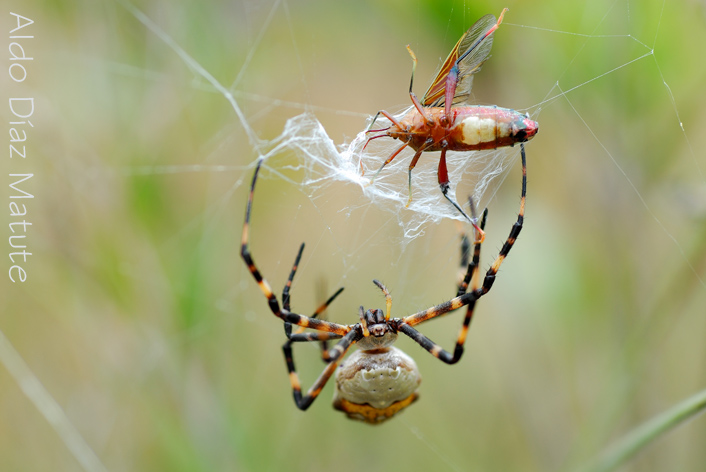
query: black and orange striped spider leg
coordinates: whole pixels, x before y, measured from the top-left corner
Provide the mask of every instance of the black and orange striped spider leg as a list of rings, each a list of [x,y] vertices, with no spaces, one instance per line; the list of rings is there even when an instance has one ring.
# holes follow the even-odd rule
[[[290,311],[290,292],[294,277],[298,269],[305,245],[303,242],[299,249],[285,286],[282,293],[282,306],[285,310]],[[291,342],[309,341],[308,334],[301,335],[306,328],[300,327],[292,335],[292,324],[288,322],[284,322],[284,329],[288,340],[283,349],[287,346],[291,346]],[[333,301],[345,288],[341,287],[321,305],[316,310],[310,317],[315,318],[319,317]],[[327,363],[330,359],[328,353],[328,340],[322,340],[320,343],[322,359]],[[336,335],[328,339],[337,339],[342,336]]]
[[[241,244],[241,256],[262,292],[268,300],[268,305],[273,314],[285,322],[285,332],[291,332],[291,324],[316,330],[318,332],[288,334],[289,342],[284,345],[284,350],[295,401],[300,409],[305,410],[312,403],[328,380],[348,348],[361,336],[359,332],[346,325],[342,325],[294,313],[289,310],[290,298],[289,291],[305,245],[301,245],[291,272],[283,290],[283,305],[280,305],[269,284],[259,271],[249,251],[249,227],[255,186],[262,161],[259,161],[253,176],[246,211]],[[296,372],[291,354],[291,342],[324,341],[341,338],[339,342],[321,357],[329,359],[329,363],[304,397],[302,394],[300,382]],[[318,315],[340,293],[342,288],[314,313]]]
[[[290,292],[294,277],[298,269],[299,264],[301,260],[305,246],[305,243],[301,243],[291,270],[282,292],[282,305],[284,309],[289,310],[290,308]],[[287,323],[286,322],[285,326],[289,326],[291,330],[291,324]]]
[[[330,362],[331,359],[328,348],[328,341],[341,338],[342,336],[337,334],[325,333],[329,336],[313,336],[316,334],[323,334],[319,333],[304,332],[306,328],[298,327],[296,331],[292,334],[292,324],[285,322],[284,327],[287,340],[283,346],[286,358],[291,357],[291,345],[295,342],[301,342],[320,341],[320,347],[321,357],[324,362]],[[316,318],[325,311],[329,304],[344,290],[342,286],[323,304],[311,315],[311,318]],[[285,308],[289,309],[289,305]]]
[[[398,329],[410,337],[435,356],[448,364],[456,364],[462,356],[467,335],[473,316],[475,306],[478,296],[474,296],[477,289],[481,246],[483,241],[484,231],[488,213],[486,208],[481,219],[478,231],[474,231],[475,235],[473,246],[473,256],[470,263],[468,262],[470,249],[470,244],[466,234],[462,234],[461,253],[461,267],[465,269],[465,273],[457,287],[457,298],[465,296],[469,299],[466,312],[453,353],[447,352],[424,335],[412,327],[403,320]],[[473,218],[475,219],[474,203],[470,200],[470,205]],[[473,282],[471,292],[467,295],[468,282]]]
[[[249,226],[255,185],[262,162],[260,159],[256,168],[251,185],[243,229],[241,244],[241,256],[262,292],[268,300],[268,306],[274,315],[286,322],[300,326],[326,332],[333,333],[343,336],[350,332],[351,328],[348,326],[317,319],[291,312],[288,309],[281,307],[269,284],[256,267],[249,250]]]
[[[474,224],[475,235],[473,256],[465,275],[459,283],[456,298],[403,318],[391,318],[392,298],[385,285],[377,280],[373,281],[385,296],[387,310],[359,308],[360,323],[348,325],[333,323],[317,318],[341,291],[339,290],[317,309],[313,316],[300,315],[290,311],[290,288],[304,249],[301,245],[282,294],[282,306],[255,265],[249,251],[248,234],[255,185],[261,162],[257,165],[251,186],[243,230],[241,256],[268,301],[269,310],[284,322],[288,340],[283,347],[296,407],[306,410],[319,395],[325,385],[335,372],[336,391],[334,397],[334,407],[352,418],[375,424],[385,421],[418,399],[417,388],[422,379],[412,358],[393,346],[400,332],[409,336],[436,357],[449,364],[457,362],[461,357],[476,300],[490,290],[500,266],[512,247],[522,227],[526,192],[526,158],[522,147],[523,180],[520,213],[502,249],[479,286],[479,264],[485,214],[479,227]],[[292,356],[292,345],[296,342],[321,342],[338,339],[336,344],[322,355],[327,364],[313,385],[303,394]],[[446,351],[412,327],[465,306],[467,311],[453,354]],[[462,264],[468,264],[469,242],[462,243]],[[354,344],[360,348],[342,363],[343,358]],[[309,328],[315,332],[302,332],[301,328]],[[292,334],[292,324],[300,327]]]
[[[461,266],[467,266],[466,274],[458,287],[457,296],[465,295],[470,281],[471,285],[471,292],[474,294],[478,287],[479,277],[480,252],[484,236],[483,232],[486,223],[488,212],[487,207],[483,213],[479,226],[473,246],[473,256],[469,265],[468,260],[468,238],[464,235],[466,247],[462,244]],[[453,362],[448,362],[451,364],[457,362],[463,354],[464,346],[472,319],[477,298],[470,301],[467,306],[466,312],[454,351]],[[474,220],[475,218],[475,213],[473,201],[469,198],[471,210]]]
[[[306,410],[318,396],[328,381],[345,354],[348,350],[360,337],[360,333],[352,329],[349,333],[342,337],[336,345],[326,352],[324,356],[327,361],[327,364],[320,376],[309,389],[306,395],[302,395],[301,384],[294,363],[291,346],[293,342],[297,342],[326,341],[340,336],[324,332],[313,332],[293,334],[283,346],[283,350],[286,362],[294,399],[298,408],[302,410]]]
[[[296,342],[320,342],[321,356],[325,363],[329,363],[340,359],[350,345],[350,341],[343,339],[343,346],[339,348],[329,351],[327,344],[328,340],[341,339],[341,335],[325,332],[304,332],[304,328],[300,327],[292,334],[292,323],[284,322],[285,332],[288,339],[282,347],[293,392],[294,401],[300,409],[306,410],[318,395],[329,379],[334,370],[326,368],[319,378],[304,397],[302,394],[300,381],[294,364],[292,344]],[[303,252],[304,244],[302,244],[283,292],[283,308],[289,311],[291,299],[289,293],[293,279]],[[316,309],[311,318],[317,318],[343,290],[342,286],[320,306]],[[352,332],[345,336],[352,339]]]
[[[331,359],[328,350],[328,340],[339,339],[343,336],[335,334],[331,334],[327,339],[311,339],[312,332],[305,333],[305,328],[299,326],[296,331],[292,334],[292,324],[285,322],[284,327],[286,335],[288,339],[282,349],[287,349],[294,342],[307,342],[316,340],[320,341],[320,347],[322,360],[328,363]],[[342,286],[320,306],[316,310],[311,316],[311,318],[315,318],[319,317],[340,293],[344,290]],[[285,306],[289,311],[289,305]]]
[[[495,260],[486,273],[482,286],[479,290],[479,296],[483,295],[489,291],[493,284],[498,271],[502,263],[509,253],[513,246],[523,227],[525,209],[527,178],[526,159],[524,145],[521,143],[522,182],[522,186],[520,204],[517,220],[514,224],[509,235]]]
[[[522,229],[524,217],[526,194],[526,157],[523,143],[521,149],[522,173],[522,184],[520,208],[517,220],[513,226],[508,237],[495,260],[486,273],[481,287],[476,287],[477,282],[474,283],[470,292],[464,294],[460,293],[469,280],[476,280],[477,276],[481,242],[476,234],[475,246],[473,260],[469,266],[466,276],[459,286],[459,296],[446,304],[439,305],[440,310],[435,307],[404,318],[398,327],[399,331],[407,335],[433,355],[448,364],[456,364],[462,355],[469,325],[472,318],[475,301],[489,291],[493,284],[499,268],[513,246]],[[462,306],[467,305],[467,311],[453,354],[452,354],[412,327],[453,310],[456,305]],[[485,212],[481,227],[485,224]],[[447,305],[453,307],[448,309]]]
[[[474,241],[474,253],[472,263],[469,263],[470,249],[471,245],[466,233],[461,234],[461,260],[460,267],[462,275],[457,286],[457,297],[466,293],[472,276],[478,276],[478,271],[473,269],[477,267],[479,262],[481,245],[484,237],[484,233],[480,234],[476,233],[476,238]],[[483,213],[478,229],[483,232],[488,213],[487,207]],[[469,198],[472,216],[475,214],[474,204],[471,198]]]

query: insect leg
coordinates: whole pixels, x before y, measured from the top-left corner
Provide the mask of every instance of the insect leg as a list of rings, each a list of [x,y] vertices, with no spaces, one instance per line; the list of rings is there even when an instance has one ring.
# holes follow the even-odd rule
[[[461,208],[456,202],[452,200],[450,196],[449,197],[447,193],[449,189],[449,181],[447,168],[446,163],[446,148],[442,148],[441,153],[438,170],[438,180],[442,193],[447,200],[470,222],[477,228],[477,227],[473,221]]]
[[[371,185],[375,179],[385,166],[391,162],[407,145],[407,143],[404,143],[404,144],[391,154],[390,156],[381,166],[371,179],[369,184],[367,185]]]
[[[411,77],[410,82],[410,86],[409,91],[410,97],[415,107],[422,117],[424,117],[428,124],[432,124],[433,123],[426,113],[423,106],[422,106],[413,90],[413,82],[417,64],[417,59],[415,54],[412,50],[408,44],[406,47],[413,61],[413,68]]]
[[[434,141],[430,140],[420,147],[415,154],[409,166],[408,173],[408,195],[409,193],[408,201],[405,207],[408,208],[412,200],[412,186],[411,182],[412,170],[413,170],[426,147]]]
[[[440,158],[438,169],[438,182],[441,187],[442,185],[442,192],[445,185],[448,190],[449,181],[446,160],[446,148],[442,148]]]
[[[379,131],[383,131],[387,129],[387,128],[379,130],[372,130],[372,127],[375,123],[378,118],[381,114],[391,121],[391,123],[401,129],[405,129],[391,114],[384,110],[379,110],[376,114],[368,129],[367,128],[366,133],[371,132]],[[366,144],[367,146],[367,141]]]

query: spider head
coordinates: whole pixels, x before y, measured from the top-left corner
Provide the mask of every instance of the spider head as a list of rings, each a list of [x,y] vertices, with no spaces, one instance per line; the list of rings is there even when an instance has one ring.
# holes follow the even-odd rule
[[[363,337],[359,342],[360,348],[364,350],[381,349],[392,345],[397,338],[397,333],[393,330],[384,313],[381,309],[370,309],[364,312],[361,306],[360,311],[361,326]]]

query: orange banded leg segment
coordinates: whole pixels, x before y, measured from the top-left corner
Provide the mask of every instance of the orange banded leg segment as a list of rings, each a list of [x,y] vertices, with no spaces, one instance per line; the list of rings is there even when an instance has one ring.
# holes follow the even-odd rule
[[[447,364],[454,364],[458,362],[462,356],[469,327],[472,320],[475,304],[478,297],[471,296],[467,306],[467,311],[462,324],[453,353],[447,351],[427,337],[409,325],[405,323],[399,326],[399,330],[410,337],[416,342],[433,355]],[[478,277],[477,277],[480,259],[480,253],[482,242],[479,235],[477,233],[474,243],[474,248],[473,257],[469,265],[468,260],[468,253],[470,249],[468,246],[468,239],[465,235],[462,239],[461,252],[461,262],[462,266],[467,265],[467,271],[462,283],[458,287],[458,297],[464,296],[469,281],[473,280],[477,285]],[[484,229],[487,217],[487,210],[485,210],[480,225],[480,230]],[[474,289],[471,293],[471,295],[475,293]]]
[[[260,289],[268,300],[268,305],[273,313],[280,318],[284,319],[284,314],[281,312],[279,304],[268,283],[260,273],[255,264],[249,251],[249,228],[253,197],[256,180],[261,166],[262,161],[259,161],[254,173],[246,209],[246,213],[241,242],[241,256],[258,285]]]
[[[328,355],[331,360],[325,367],[319,377],[309,389],[305,395],[302,395],[301,383],[295,368],[290,341],[284,344],[283,349],[293,393],[294,400],[298,408],[302,410],[306,410],[318,396],[334,372],[337,366],[347,351],[357,340],[358,333],[353,330],[340,339],[340,340],[333,348],[328,351]],[[301,339],[301,341],[319,341],[324,340],[324,336],[331,340],[330,333],[304,333],[309,339]]]
[[[478,293],[474,292],[468,292],[449,301],[440,304],[404,318],[400,319],[400,323],[406,324],[412,326],[416,325],[429,320],[446,314],[469,304],[473,300],[479,298]]]
[[[255,187],[258,175],[263,161],[260,160],[255,170],[250,188],[241,242],[241,256],[260,289],[267,299],[269,307],[273,314],[286,322],[307,328],[338,334],[342,336],[350,332],[351,328],[345,325],[338,324],[316,319],[290,312],[287,308],[281,307],[269,284],[257,268],[249,249],[249,228]],[[295,262],[295,272],[298,262],[298,258]],[[301,246],[299,252],[301,253],[302,249]]]
[[[310,329],[344,335],[350,332],[351,328],[348,326],[308,317],[287,311],[283,311],[283,318],[286,322]]]
[[[474,249],[472,261],[468,266],[467,274],[464,278],[465,287],[467,288],[469,279],[471,282],[471,288],[473,293],[477,290],[479,282],[479,268],[481,247],[483,240],[483,236],[482,232],[485,226],[487,219],[488,210],[485,209],[480,223],[479,234],[477,233],[474,242]],[[465,343],[470,325],[473,318],[474,310],[477,298],[473,298],[467,306],[463,323],[458,336],[453,358],[451,363],[457,362],[463,354]],[[462,296],[462,293],[457,294]]]
[[[518,215],[517,220],[514,224],[508,237],[495,260],[486,273],[482,287],[476,290],[479,297],[485,294],[491,289],[498,271],[502,263],[509,253],[513,246],[522,229],[524,217],[526,196],[526,183],[527,179],[526,162],[526,158],[524,144],[521,144],[522,178],[522,188],[520,204],[520,209]]]
[[[282,293],[282,308],[288,311],[290,310],[290,300],[291,302],[290,292],[294,277],[298,269],[305,245],[303,242],[300,247]],[[301,336],[305,328],[300,326],[292,336],[292,323],[284,322],[284,330],[289,342],[293,342],[310,341],[309,337],[310,333]],[[315,311],[310,318],[316,318],[327,309],[327,308],[339,294],[343,291],[344,287],[341,287],[321,305]],[[320,344],[322,359],[327,363],[329,359],[327,354],[328,346],[327,341],[330,339],[339,339],[342,335],[332,335],[321,340]]]
[[[299,249],[293,265],[287,280],[284,287],[282,294],[282,304],[283,308],[289,311],[290,309],[290,292],[294,277],[296,273],[305,247],[305,243],[302,243]],[[291,330],[291,324],[290,327]]]
[[[487,271],[483,281],[483,285],[479,288],[466,293],[449,301],[436,306],[401,319],[401,322],[413,326],[428,320],[445,314],[468,304],[479,298],[485,294],[491,289],[500,266],[508,254],[515,242],[522,228],[524,215],[526,195],[526,182],[527,176],[524,144],[521,144],[522,172],[522,185],[520,209],[517,220],[512,227],[510,234],[500,251],[492,266]]]
[[[285,333],[288,339],[287,343],[290,344],[294,342],[301,342],[320,341],[320,347],[322,360],[329,363],[330,359],[327,340],[338,339],[342,337],[340,334],[325,333],[304,333],[304,328],[299,326],[293,335],[292,332],[292,324],[284,322]],[[316,310],[310,318],[317,318],[345,288],[341,287],[320,306]],[[318,338],[314,337],[315,334],[320,336]]]
[[[343,336],[334,333],[322,332],[295,332],[288,337],[287,344],[291,344],[297,342],[323,342],[336,339],[341,339]],[[330,358],[323,359],[328,362]]]
[[[404,333],[411,338],[434,356],[439,359],[448,364],[455,364],[461,357],[463,350],[458,351],[458,346],[453,355],[421,333],[407,324],[401,324],[398,328],[400,332]]]
[[[385,297],[386,303],[386,314],[385,319],[386,321],[390,319],[390,315],[392,302],[392,298],[389,291],[383,283],[376,279],[374,279],[373,282],[383,293]],[[363,308],[361,306],[361,311]]]
[[[480,233],[476,232],[476,237],[473,246],[473,258],[471,263],[469,264],[470,243],[466,234],[462,234],[461,259],[461,270],[465,269],[465,274],[458,286],[457,296],[463,295],[467,290],[472,278],[474,278],[475,286],[471,289],[476,290],[478,282],[478,272],[477,268],[479,263],[481,245],[484,240],[484,233]],[[481,232],[483,231],[486,223],[488,211],[486,207],[482,216],[478,230]]]
[[[487,293],[491,289],[500,266],[509,253],[521,231],[523,223],[526,197],[526,182],[527,176],[525,151],[523,143],[521,147],[522,169],[522,185],[520,209],[517,220],[512,227],[510,234],[494,262],[486,273],[481,287],[477,288],[478,282],[478,268],[481,240],[476,236],[473,261],[469,266],[470,277],[467,281],[472,281],[472,290],[461,295],[449,301],[399,320],[398,330],[409,336],[434,356],[447,363],[457,362],[463,351],[463,344],[466,338],[467,330],[473,315],[473,310],[476,300]],[[468,306],[466,317],[453,355],[439,346],[411,326],[413,326],[444,314],[466,305]],[[484,225],[486,219],[484,215],[480,225]],[[458,288],[463,288],[463,282]]]
[[[456,297],[466,293],[470,279],[469,275],[470,243],[467,235],[465,232],[461,234],[461,258]]]

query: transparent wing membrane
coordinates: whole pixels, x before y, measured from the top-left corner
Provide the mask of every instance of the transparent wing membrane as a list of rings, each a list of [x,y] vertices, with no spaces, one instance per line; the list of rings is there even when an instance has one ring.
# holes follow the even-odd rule
[[[481,66],[489,56],[493,41],[493,31],[486,36],[488,31],[498,24],[495,15],[488,14],[477,21],[459,40],[439,70],[434,80],[424,96],[422,104],[426,106],[443,107],[445,103],[446,79],[454,65],[458,66],[458,76],[456,90],[452,104],[464,103],[470,95],[474,73],[480,71]]]

